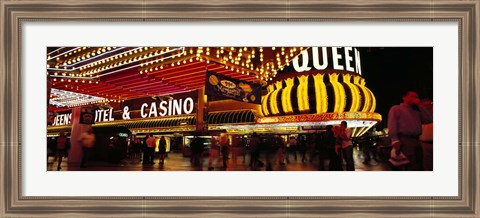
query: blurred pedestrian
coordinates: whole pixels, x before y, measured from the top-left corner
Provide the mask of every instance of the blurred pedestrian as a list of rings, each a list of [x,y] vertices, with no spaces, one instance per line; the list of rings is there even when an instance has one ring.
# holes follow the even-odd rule
[[[339,157],[337,157],[337,160],[332,160],[336,157],[335,150],[335,136],[333,130],[333,126],[329,124],[326,128],[326,131],[322,139],[316,141],[321,145],[317,146],[319,150],[319,169],[320,171],[331,170],[337,170],[341,169],[341,161]]]
[[[351,131],[348,129],[346,121],[341,121],[341,126],[338,137],[342,138],[342,155],[346,163],[346,170],[349,171],[354,171],[355,169],[353,155],[353,146],[351,136]]]
[[[341,171],[343,170],[342,157],[343,152],[342,148],[343,140],[340,136],[342,130],[340,126],[335,126],[332,128],[333,136],[333,140],[335,141],[334,154],[331,158],[329,166],[329,170],[332,171]]]
[[[270,135],[268,136],[267,136],[264,144],[264,148],[266,165],[266,171],[272,171],[273,169],[272,163],[278,149],[276,141],[276,137],[278,137],[279,136]]]
[[[281,136],[277,135],[275,137],[275,146],[277,154],[277,161],[279,165],[285,165],[284,158],[284,156],[286,145],[285,141],[283,140]]]
[[[229,157],[229,153],[230,149],[229,145],[228,136],[226,133],[221,133],[219,142],[221,151],[222,157],[223,168],[225,169],[227,168],[227,164]]]
[[[306,162],[306,155],[307,149],[307,145],[306,141],[304,137],[299,137],[297,144],[298,151],[301,158],[302,163],[303,162]]]
[[[161,165],[165,164],[164,163],[164,161],[166,153],[166,144],[167,144],[166,140],[164,136],[161,136],[159,143],[158,151],[159,155],[160,162],[158,163]]]
[[[132,144],[132,154],[131,158],[133,161],[137,160],[141,161],[141,154],[142,146],[141,142],[139,138],[135,138],[135,139]]]
[[[232,135],[231,151],[232,163],[236,165],[237,163],[237,158],[241,153],[242,144],[241,143],[241,139],[240,135],[234,135],[233,137]]]
[[[154,164],[154,155],[156,144],[156,139],[149,133],[147,133],[146,136],[146,151],[145,149],[144,154],[143,163],[144,165],[149,164],[151,165]]]
[[[193,166],[200,166],[202,165],[202,161],[203,151],[204,149],[202,140],[201,140],[196,134],[190,143],[191,153],[191,161]]]
[[[374,151],[374,142],[372,137],[368,137],[367,135],[363,135],[361,138],[360,143],[362,148],[363,158],[363,164],[367,165],[370,164],[371,158],[372,160],[372,155],[376,154],[372,151]],[[374,158],[375,159],[376,159],[375,155]]]
[[[316,142],[318,135],[319,134],[313,134],[308,137],[307,138],[306,143],[307,151],[307,155],[310,157],[308,158],[310,162],[311,163],[317,158],[318,154],[316,148]]]
[[[259,144],[261,143],[260,138],[256,132],[254,132],[251,137],[249,141],[250,155],[250,161],[249,165],[250,167],[254,167],[256,166],[258,162],[259,152]]]
[[[86,168],[87,166],[86,164],[89,157],[91,151],[95,144],[95,136],[91,127],[88,127],[86,131],[81,134],[78,140],[82,148],[82,157],[81,161],[80,168]]]
[[[287,165],[290,161],[289,157],[292,153],[294,155],[294,159],[296,162],[297,158],[296,152],[297,148],[297,141],[295,137],[293,136],[291,136],[288,141],[286,145],[287,154],[286,155],[286,159]]]
[[[61,167],[62,159],[66,152],[67,142],[67,138],[62,130],[59,134],[59,136],[56,141],[57,141],[56,145],[57,145],[56,153],[58,161],[57,169],[58,171],[62,169]]]
[[[405,166],[405,170],[410,171],[419,171],[423,170],[423,154],[421,144],[419,137],[422,132],[422,124],[431,123],[432,121],[432,116],[424,106],[420,104],[420,101],[418,95],[415,91],[406,91],[403,95],[403,104],[393,106],[390,110],[388,116],[388,122],[389,136],[392,141],[392,146],[395,151],[396,155],[401,155],[402,152],[410,162]]]
[[[208,170],[213,170],[214,168],[213,162],[215,162],[215,165],[218,165],[220,161],[220,146],[218,141],[218,137],[214,135],[212,135],[211,138],[211,140],[209,152],[208,166]]]

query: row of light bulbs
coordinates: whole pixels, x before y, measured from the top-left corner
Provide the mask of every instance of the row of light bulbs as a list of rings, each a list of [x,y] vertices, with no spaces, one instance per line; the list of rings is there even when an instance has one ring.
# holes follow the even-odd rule
[[[82,106],[94,104],[99,103],[111,103],[109,102],[120,103],[126,101],[124,100],[106,99],[102,100],[94,101],[83,102],[81,103],[67,104],[65,103],[71,103],[76,101],[62,101],[62,103],[54,103],[52,102],[49,104],[61,106],[72,107]]]
[[[92,84],[92,83],[99,84],[99,82],[97,81],[88,80],[90,81],[86,82],[86,80],[82,79],[75,79],[63,78],[57,79],[59,78],[53,78],[54,83],[55,82],[59,81],[60,82],[70,82],[74,81],[75,83],[79,83],[79,82],[83,83],[87,83]]]
[[[256,78],[267,81],[268,80],[272,80],[276,75],[278,70],[282,70],[285,66],[289,66],[289,62],[295,57],[297,51],[303,50],[303,47],[299,48],[291,48],[287,49],[284,47],[279,48],[271,47],[272,51],[277,50],[275,60],[271,60],[254,68],[253,59],[258,55],[261,63],[265,61],[264,56],[264,48],[260,47],[256,53],[257,48],[251,47],[232,47],[228,48],[222,47],[199,47],[197,48],[187,48],[185,52],[177,58],[178,60],[169,62],[166,64],[163,59],[152,60],[141,64],[140,74],[157,71],[166,67],[169,65],[173,67],[176,65],[185,64],[194,60],[210,62],[211,61],[216,61],[224,65],[226,69],[249,75],[252,72],[256,72]],[[191,55],[195,55],[195,57],[191,57]]]
[[[271,47],[271,51],[277,51],[275,62],[271,60],[263,64],[258,67],[254,68],[252,59],[258,56],[261,63],[265,61],[264,56],[264,48],[246,47],[207,47],[187,48],[181,51],[177,51],[174,56],[169,56],[173,59],[181,59],[174,62],[170,62],[168,65],[163,62],[167,58],[157,55],[163,52],[174,51],[167,47],[150,51],[155,47],[139,47],[120,54],[97,61],[81,67],[80,69],[83,70],[94,68],[86,72],[82,72],[79,74],[69,73],[62,73],[63,76],[68,75],[72,77],[86,77],[90,79],[98,78],[98,75],[92,75],[111,68],[130,63],[151,58],[156,55],[158,58],[147,62],[141,63],[140,73],[152,72],[164,68],[164,66],[173,66],[187,63],[195,60],[210,63],[211,59],[219,62],[225,65],[225,69],[235,72],[248,75],[253,72],[256,72],[255,78],[267,81],[273,79],[276,75],[278,70],[289,65],[289,61],[293,58],[298,48],[287,48],[283,47],[279,48]],[[83,83],[98,84],[98,81],[88,81],[80,79],[60,78],[54,78],[53,81]],[[97,50],[97,54],[108,51],[115,47],[102,47]],[[75,54],[87,49],[83,47],[68,54]],[[113,64],[109,62],[119,59],[122,58],[122,60]],[[115,102],[123,100],[110,100]],[[54,75],[59,75],[56,71]],[[127,57],[131,58],[123,59]]]
[[[100,47],[96,48],[88,47],[80,47],[82,48],[75,49],[66,54],[63,55],[64,57],[69,59],[62,60],[60,57],[56,57],[56,63],[55,68],[59,69],[60,67],[64,67],[64,69],[66,69],[71,65],[81,61],[83,61],[101,54],[116,48],[118,47]],[[48,59],[52,58],[48,55]],[[51,67],[48,64],[47,67]],[[75,70],[75,67],[71,68]],[[70,56],[74,56],[69,58],[68,57]]]
[[[154,48],[152,47],[139,47],[141,48],[137,48],[126,51],[107,58],[102,59],[88,64],[79,68],[81,70],[85,70],[94,67],[98,66],[101,67],[106,67],[100,65],[105,64],[111,62],[115,60],[126,58],[135,54],[135,55],[139,53],[144,54],[144,58],[148,58],[148,54],[147,52],[148,50]],[[115,68],[119,64],[125,63],[125,61],[129,61],[134,59],[132,57],[131,59],[121,60],[106,66],[111,66],[115,65]],[[149,53],[153,55],[154,52]]]
[[[195,48],[191,47],[182,52],[177,54],[178,57],[196,54],[197,60],[206,61],[208,64],[212,58],[226,66],[226,68],[243,74],[253,72],[257,73],[256,78],[263,80],[272,80],[276,75],[278,70],[282,70],[285,65],[288,66],[291,59],[293,59],[298,48],[290,48],[280,47],[282,48],[271,47],[271,51],[276,51],[276,55],[274,60],[266,60],[269,61],[255,68],[252,60],[258,55],[261,63],[264,63],[264,48],[262,47],[210,47],[199,47]],[[92,77],[94,74],[134,62],[148,59],[162,52],[169,51],[169,46],[151,51],[154,47],[138,47],[136,48],[80,67],[80,74],[69,74],[70,76],[81,77]],[[159,58],[140,64],[141,67],[147,66],[155,64],[151,69],[141,68],[140,73],[161,69],[165,66],[161,63],[165,58],[159,56]],[[108,51],[115,47],[101,47],[96,50],[96,54]],[[188,61],[184,59],[176,62],[177,66]],[[89,57],[90,52],[81,57],[75,57],[78,61],[83,57]],[[87,47],[78,48],[78,51],[87,49]],[[76,50],[68,54],[75,54]],[[175,66],[175,63],[171,63],[170,66]],[[299,50],[303,50],[303,46]]]
[[[95,67],[95,68],[80,73],[80,76],[91,76],[107,70],[136,62],[152,58],[153,57],[158,57],[164,58],[169,56],[165,55],[173,52],[177,52],[178,49],[163,48],[152,51],[153,47],[146,47],[142,48],[137,48],[109,58],[98,61],[86,66],[81,68],[82,71],[88,68]],[[121,59],[112,63],[108,63],[116,59]],[[177,53],[181,53],[180,49]]]

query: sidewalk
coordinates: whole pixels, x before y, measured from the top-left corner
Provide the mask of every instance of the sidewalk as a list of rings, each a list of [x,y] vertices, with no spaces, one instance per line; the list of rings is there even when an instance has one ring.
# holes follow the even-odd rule
[[[125,159],[118,163],[113,163],[93,161],[87,163],[88,168],[81,168],[78,166],[68,166],[68,158],[64,158],[61,165],[61,171],[208,171],[208,157],[204,157],[202,161],[202,166],[191,166],[190,157],[183,157],[181,153],[169,153],[163,166],[159,164],[160,160],[156,158],[153,165],[144,165],[138,160]],[[272,161],[272,167],[273,171],[318,171],[318,160],[302,162],[299,156],[296,162],[291,156],[290,158],[290,164],[282,165],[276,163],[275,157]],[[231,156],[227,164],[227,168],[223,170],[221,161],[214,166],[215,171],[266,171],[266,166],[255,168],[248,166],[251,157],[247,154],[243,163],[243,156],[237,157],[237,163],[233,163]],[[363,158],[358,149],[354,149],[355,171],[390,171],[389,167],[384,163],[378,163],[372,160],[369,165],[362,164]],[[49,156],[48,160],[47,171],[57,171],[57,162],[54,163],[54,158]],[[265,158],[262,155],[260,159],[266,164]]]

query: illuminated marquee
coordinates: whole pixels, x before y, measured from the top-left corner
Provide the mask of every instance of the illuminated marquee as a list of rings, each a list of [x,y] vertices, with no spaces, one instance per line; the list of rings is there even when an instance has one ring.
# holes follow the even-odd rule
[[[161,101],[158,106],[158,108],[156,102],[152,102],[150,106],[146,103],[142,104],[141,109],[141,116],[142,118],[162,116],[167,116],[186,114],[190,114],[193,112],[194,106],[194,102],[192,98],[189,97],[185,99],[177,99],[165,101]],[[150,112],[146,113],[146,108],[150,108]]]
[[[316,70],[324,70],[330,68],[336,70],[342,70],[351,72],[361,74],[360,52],[356,48],[348,47],[331,47],[330,49],[326,47],[321,47],[321,55],[319,52],[319,47],[312,47],[311,51],[313,66]],[[295,71],[299,72],[310,71],[313,67],[308,66],[310,61],[310,57],[309,53],[307,48],[307,50],[302,51],[300,55],[302,59],[300,63],[299,55],[292,60]],[[328,57],[331,57],[331,61],[333,66],[329,66]]]
[[[344,74],[335,72],[327,73],[312,73],[309,75],[303,75],[291,77],[283,80],[277,81],[267,87],[268,93],[262,98],[262,111],[265,116],[269,116],[299,114],[318,114],[336,112],[334,113],[351,112],[374,112],[376,107],[375,95],[365,86],[364,79],[355,74]]]
[[[165,101],[161,101],[157,106],[157,102],[147,103],[143,103],[140,109],[140,114],[142,118],[148,118],[162,116],[172,116],[186,114],[190,114],[193,112],[195,104],[193,99],[190,97],[183,99],[176,99]],[[100,122],[115,121],[113,108],[103,110],[99,109],[95,110],[95,122]],[[72,113],[66,113],[55,116],[52,126],[71,125]],[[122,112],[122,120],[130,120],[130,114],[129,107],[125,106]]]
[[[349,112],[374,112],[376,107],[376,102],[374,94],[365,85],[365,80],[361,77],[360,53],[356,48],[348,47],[313,47],[305,50],[292,60],[293,68],[291,71],[284,71],[282,77],[271,82],[267,87],[268,92],[262,99],[262,113],[266,116],[305,114],[340,113]]]
[[[377,113],[353,112],[344,112],[342,113],[333,113],[313,114],[297,115],[289,116],[285,116],[265,117],[257,119],[257,124],[270,124],[287,123],[310,122],[318,122],[336,120],[363,120],[382,121],[382,116]]]

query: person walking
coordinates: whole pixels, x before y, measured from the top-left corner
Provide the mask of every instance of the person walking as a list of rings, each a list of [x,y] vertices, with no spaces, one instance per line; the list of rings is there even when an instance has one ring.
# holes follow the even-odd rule
[[[132,144],[132,155],[131,157],[132,161],[137,161],[135,160],[141,161],[142,145],[139,138],[135,138],[134,142]]]
[[[316,142],[320,145],[317,145],[319,152],[319,171],[323,171],[331,169],[341,169],[341,161],[338,161],[332,160],[335,156],[335,136],[333,130],[333,126],[331,125],[327,125],[325,134],[324,135],[321,139],[319,138]],[[333,165],[337,164],[337,166]]]
[[[213,135],[212,134],[211,141],[209,152],[208,166],[208,170],[213,170],[214,168],[213,166],[213,162],[215,162],[215,166],[216,164],[217,166],[220,161],[220,148],[217,136]]]
[[[408,158],[409,162],[405,167],[405,170],[410,171],[423,171],[423,156],[421,144],[419,137],[422,133],[422,124],[432,123],[432,116],[424,106],[420,104],[419,95],[414,91],[406,91],[403,95],[403,101],[401,104],[392,106],[388,115],[388,122],[389,136],[391,140],[392,146],[395,151],[396,155],[400,155],[400,151]]]
[[[284,141],[280,135],[275,135],[275,139],[274,143],[275,143],[274,147],[276,148],[277,156],[277,161],[279,165],[285,165],[284,160],[284,153],[286,145],[285,141]]]
[[[256,132],[254,132],[251,137],[249,141],[250,157],[250,161],[249,165],[250,167],[254,167],[257,165],[259,156],[259,150],[260,146],[259,145],[261,141],[260,142],[260,138]]]
[[[329,166],[329,170],[332,171],[343,171],[342,156],[343,152],[342,147],[343,142],[342,141],[342,137],[340,137],[341,132],[342,130],[340,126],[336,126],[332,128],[334,145],[334,152],[331,158]],[[330,137],[332,136],[326,135],[326,137]]]
[[[294,136],[291,136],[286,145],[287,152],[286,156],[286,160],[287,164],[290,162],[289,158],[290,154],[292,154],[294,155],[294,159],[296,162],[297,158],[296,152],[297,148],[297,141]]]
[[[158,154],[159,152],[159,157],[160,161],[159,164],[162,165],[164,164],[164,161],[166,153],[166,140],[164,136],[161,136],[159,143],[159,149]]]
[[[305,138],[303,137],[299,137],[299,139],[297,145],[298,151],[301,158],[302,163],[306,162],[307,143]]]
[[[154,164],[154,153],[156,145],[156,139],[153,137],[152,137],[150,133],[147,133],[146,136],[147,137],[146,142],[146,151],[145,149],[144,154],[143,163],[144,165],[149,164],[151,165]]]
[[[95,143],[95,136],[93,133],[93,129],[90,127],[88,127],[88,129],[80,135],[80,137],[78,140],[80,144],[82,147],[82,157],[81,161],[80,168],[86,168],[87,166],[86,164],[92,149],[94,147]]]
[[[237,163],[237,159],[238,157],[241,153],[242,144],[241,143],[241,139],[242,139],[240,135],[235,135],[232,137],[231,150],[231,154],[232,162],[235,166]]]
[[[227,168],[227,164],[229,156],[229,149],[230,151],[229,145],[228,136],[226,133],[222,133],[220,136],[220,140],[219,141],[222,157],[223,168],[225,169]]]
[[[342,140],[342,155],[346,163],[346,170],[349,171],[354,171],[355,169],[353,155],[353,145],[351,137],[351,132],[347,127],[347,122],[342,120],[340,128],[339,135],[339,136]]]
[[[61,166],[62,161],[63,157],[66,153],[67,142],[67,138],[64,133],[65,132],[61,131],[56,141],[57,141],[57,146],[56,153],[58,161],[57,169],[58,171],[62,169]]]

